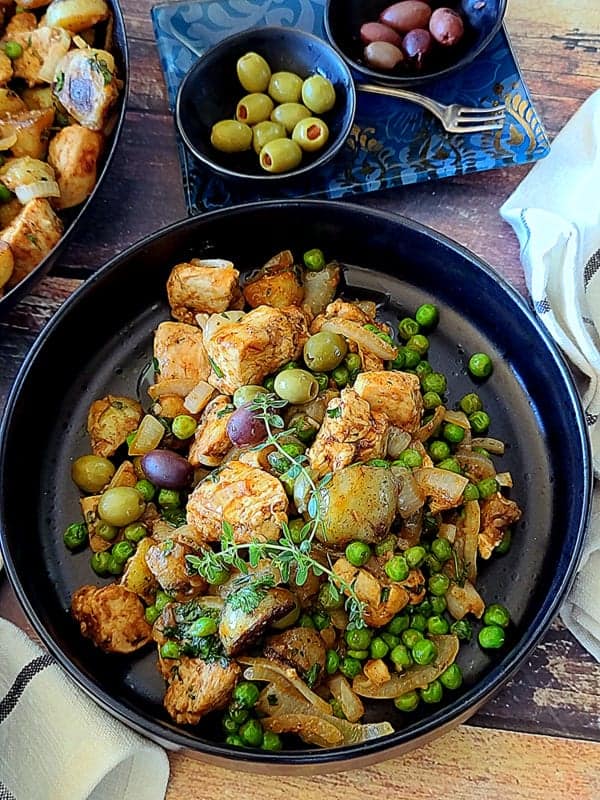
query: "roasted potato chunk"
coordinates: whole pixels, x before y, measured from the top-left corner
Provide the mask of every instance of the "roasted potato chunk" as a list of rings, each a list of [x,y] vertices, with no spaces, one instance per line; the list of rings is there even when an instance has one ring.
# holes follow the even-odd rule
[[[301,279],[300,271],[294,266],[292,253],[288,250],[281,253],[274,257],[250,280],[246,284],[243,291],[246,302],[253,308],[263,305],[280,308],[293,305],[300,305],[304,297],[304,290]]]
[[[48,162],[56,170],[56,177],[60,191],[60,197],[56,203],[56,207],[61,209],[68,208],[82,203],[91,193],[96,183],[97,173],[97,166],[103,143],[103,136],[99,133],[78,125],[72,125],[64,128],[50,141],[48,152]]]
[[[132,398],[109,395],[92,403],[88,415],[87,426],[94,454],[106,457],[113,455],[121,444],[125,442],[128,435],[137,429],[143,414],[141,405]]]
[[[237,655],[259,638],[271,623],[283,618],[295,608],[295,599],[289,590],[280,587],[276,587],[267,590],[257,607],[250,612],[245,611],[235,603],[226,601],[224,605],[219,626],[219,635],[226,653],[231,656]]]
[[[110,11],[104,0],[53,0],[47,8],[45,16],[46,24],[63,28],[73,33],[78,33],[109,17]],[[35,2],[40,2],[40,0],[29,0]]]
[[[57,98],[66,110],[78,123],[91,130],[100,131],[104,128],[111,108],[117,100],[119,92],[114,58],[108,51],[91,48],[70,50],[56,65],[54,84],[54,90]]]
[[[13,65],[11,59],[2,51],[0,51],[0,85],[8,83],[13,76]]]
[[[11,223],[0,234],[0,239],[4,241],[10,246],[14,260],[14,270],[9,282],[11,286],[16,284],[35,268],[58,242],[61,236],[63,228],[61,220],[55,214],[47,200],[38,198],[27,203]]]
[[[146,550],[145,559],[147,567],[165,592],[172,596],[178,601],[183,602],[205,592],[207,588],[207,581],[196,573],[189,570],[186,556],[198,552],[187,544],[179,542],[175,536],[160,543],[155,543]]]
[[[14,77],[24,79],[30,87],[46,83],[51,83],[54,77],[54,66],[69,50],[71,43],[71,35],[62,28],[43,26],[31,31],[25,31],[17,34],[11,39],[22,47],[22,55],[13,61]]]
[[[22,98],[17,93],[10,89],[3,87],[0,90],[0,114],[13,114],[26,111],[28,107]]]
[[[125,586],[111,584],[102,588],[86,585],[77,590],[72,599],[72,614],[79,623],[82,634],[93,641],[95,645],[106,652],[127,654],[138,650],[150,641],[152,629],[144,618],[144,606],[139,597]]]
[[[121,584],[139,596],[148,604],[152,603],[159,585],[155,577],[149,568],[146,563],[146,555],[148,551],[155,543],[150,537],[146,537],[138,543],[135,554],[128,560],[125,570],[121,579]]]
[[[11,150],[14,157],[29,156],[35,159],[40,159],[44,157],[47,150],[48,132],[54,120],[54,109],[46,109],[42,110],[31,110],[10,114],[0,114],[0,135],[5,136],[16,134],[17,139]]]
[[[3,288],[8,282],[14,270],[14,261],[11,249],[7,243],[1,240],[0,241],[0,297],[3,291]]]

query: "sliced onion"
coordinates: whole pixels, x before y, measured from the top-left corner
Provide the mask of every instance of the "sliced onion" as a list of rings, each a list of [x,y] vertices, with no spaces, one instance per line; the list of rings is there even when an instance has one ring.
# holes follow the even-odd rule
[[[184,398],[193,390],[196,384],[195,380],[180,378],[172,378],[159,381],[148,388],[148,394],[153,401],[163,396],[176,396]]]
[[[385,360],[393,360],[397,354],[397,349],[393,346],[383,340],[372,331],[353,321],[339,318],[334,318],[324,322],[321,328],[323,330],[339,334],[363,347],[374,355]]]
[[[55,27],[51,29],[47,50],[43,54],[43,63],[38,72],[38,77],[41,81],[52,84],[55,78],[56,68],[60,60],[65,56],[69,49],[71,44],[71,35],[65,30],[59,27]]]
[[[13,133],[10,133],[0,139],[0,151],[7,150],[14,146],[17,141],[17,134],[13,130]]]
[[[361,309],[370,319],[374,320],[376,316],[377,312],[377,304],[373,301],[365,300],[361,300],[356,302],[357,307]]]
[[[296,671],[291,668],[281,666],[266,658],[255,658],[243,656],[236,659],[241,663],[247,666],[244,675],[247,680],[262,680],[270,682],[285,680],[313,706],[320,712],[326,714],[332,714],[331,706],[310,689],[297,675]]]
[[[354,679],[352,687],[358,695],[374,699],[393,699],[418,688],[424,688],[432,681],[438,678],[441,673],[454,662],[459,649],[459,639],[453,635],[429,636],[437,648],[437,656],[430,665],[412,667],[402,674],[392,676],[388,682],[378,686],[373,684],[363,675],[359,675]]]
[[[500,440],[489,437],[476,437],[478,438],[473,438],[471,443],[473,447],[481,447],[493,454],[502,455],[505,451],[505,444]]]
[[[461,619],[469,613],[473,613],[477,618],[481,618],[485,609],[485,605],[481,597],[473,585],[467,580],[462,587],[452,582],[446,594],[447,605],[449,613],[457,620]]]
[[[235,323],[239,322],[245,316],[245,312],[234,310],[221,313],[210,314],[203,327],[204,338],[207,341],[211,339],[219,328],[223,325]]]
[[[464,472],[471,477],[476,482],[490,477],[494,477],[496,473],[495,467],[492,461],[486,455],[468,450],[463,450],[461,449],[456,451],[455,456]]]
[[[442,406],[438,406],[435,410],[431,419],[431,420],[420,428],[415,434],[415,438],[422,442],[428,439],[443,421],[446,409]]]
[[[388,433],[387,448],[387,454],[390,458],[394,459],[398,458],[403,451],[406,450],[410,443],[411,439],[411,434],[395,426],[391,426]]]
[[[397,512],[405,519],[409,518],[423,507],[425,500],[425,494],[419,486],[412,472],[406,468],[398,467],[392,467],[392,471],[397,479],[399,490],[397,505]]]
[[[469,482],[468,478],[448,470],[434,467],[430,468],[419,468],[413,473],[417,486],[422,494],[431,498],[430,509],[433,513],[455,507],[461,503],[464,490]]]
[[[32,200],[37,198],[56,197],[60,197],[60,190],[57,181],[46,180],[44,181],[36,181],[32,183],[18,186],[14,190],[18,200],[23,204],[25,204]]]
[[[452,544],[454,543],[456,536],[457,529],[456,525],[448,523],[443,523],[439,525],[438,536],[441,538],[445,538]]]
[[[303,306],[309,309],[313,316],[323,313],[328,305],[333,301],[339,281],[340,275],[340,267],[336,264],[330,264],[319,272],[311,272],[307,271],[304,276],[304,293]]]
[[[354,691],[346,678],[340,674],[336,674],[329,679],[328,685],[334,698],[339,702],[344,715],[349,722],[357,722],[364,714],[365,710],[361,701]]]
[[[464,506],[464,513],[460,519],[457,529],[455,543],[455,547],[459,547],[462,552],[459,552],[467,568],[467,577],[473,584],[477,576],[477,557],[480,522],[480,507],[478,501],[467,501]]]
[[[324,747],[333,747],[343,744],[344,737],[340,730],[330,722],[319,717],[302,714],[289,714],[266,718],[260,721],[265,729],[277,733],[295,733],[306,743]]]
[[[128,448],[129,455],[134,456],[141,456],[157,448],[166,431],[161,422],[151,415],[145,415],[142,420]]]
[[[186,409],[193,414],[198,414],[204,409],[212,397],[216,390],[210,384],[205,381],[199,381],[185,397],[183,404]]]
[[[499,486],[506,488],[513,488],[513,481],[512,476],[510,472],[504,472],[496,474],[496,480]]]
[[[455,424],[462,428],[466,430],[470,430],[470,423],[466,415],[461,411],[455,411],[446,409],[443,419],[447,422]]]

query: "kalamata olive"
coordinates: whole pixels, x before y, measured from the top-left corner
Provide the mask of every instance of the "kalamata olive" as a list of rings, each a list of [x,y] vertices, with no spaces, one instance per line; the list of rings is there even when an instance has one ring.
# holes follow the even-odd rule
[[[417,28],[426,28],[432,15],[431,9],[429,5],[421,0],[402,0],[383,10],[380,15],[379,21],[391,27],[395,30],[401,33],[405,33]]]
[[[229,437],[233,444],[237,446],[252,445],[257,444],[265,439],[266,435],[266,429],[264,421],[258,418],[248,405],[243,405],[229,416],[226,429]]]
[[[406,55],[417,69],[421,68],[425,59],[431,50],[433,44],[433,40],[429,31],[422,29],[416,29],[411,31],[404,37],[403,44],[403,48]]]
[[[434,39],[443,46],[452,46],[457,44],[461,39],[464,33],[464,23],[459,13],[449,8],[443,7],[435,10],[431,16],[429,23],[429,29]]]
[[[193,467],[185,458],[172,451],[164,449],[156,449],[145,454],[141,460],[141,465],[145,475],[149,481],[159,488],[176,489],[185,487],[191,480],[193,473]]]
[[[401,38],[396,31],[389,26],[378,22],[369,22],[362,25],[360,31],[361,40],[365,45],[374,42],[381,41],[385,41],[398,47],[401,47]]]
[[[364,50],[364,58],[367,64],[375,69],[390,70],[403,61],[404,57],[400,48],[388,42],[380,41],[374,42],[367,45]]]

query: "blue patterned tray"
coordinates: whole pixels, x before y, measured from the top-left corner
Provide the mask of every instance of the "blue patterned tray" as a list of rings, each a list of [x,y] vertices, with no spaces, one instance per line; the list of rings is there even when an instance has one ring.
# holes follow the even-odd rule
[[[355,123],[346,145],[332,161],[307,176],[259,189],[255,186],[218,177],[196,160],[178,137],[178,142],[188,209],[192,214],[233,204],[284,197],[311,197],[336,198],[424,181],[530,162],[544,157],[549,151],[549,142],[529,96],[506,33],[503,29],[483,54],[462,73],[427,87],[427,94],[445,103],[458,102],[471,106],[484,105],[504,97],[509,117],[502,131],[465,135],[448,135],[430,114],[417,106],[390,98],[358,93]],[[203,51],[228,35],[257,25],[282,25],[305,29],[326,38],[323,26],[324,0],[197,0],[157,5],[152,10],[152,18],[172,111],[180,82],[197,57],[174,36],[173,31],[191,43],[196,50]]]

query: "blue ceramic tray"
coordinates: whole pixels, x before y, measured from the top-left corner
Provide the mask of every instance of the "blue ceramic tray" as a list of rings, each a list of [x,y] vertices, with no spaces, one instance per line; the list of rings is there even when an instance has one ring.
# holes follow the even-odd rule
[[[458,102],[472,106],[487,105],[504,98],[508,114],[503,130],[466,135],[448,135],[428,112],[412,104],[381,96],[358,94],[355,123],[346,145],[332,161],[305,177],[277,183],[264,188],[218,177],[200,163],[178,138],[187,204],[191,214],[239,203],[286,197],[336,198],[424,181],[530,162],[544,157],[549,151],[549,142],[529,96],[506,33],[502,30],[482,55],[460,74],[426,87],[428,95],[445,103]],[[258,25],[282,25],[305,29],[326,39],[323,24],[324,0],[196,0],[155,6],[152,10],[154,28],[172,111],[180,82],[198,57],[175,37],[174,32],[201,52],[233,33]]]

